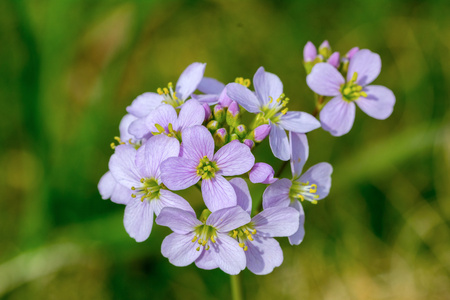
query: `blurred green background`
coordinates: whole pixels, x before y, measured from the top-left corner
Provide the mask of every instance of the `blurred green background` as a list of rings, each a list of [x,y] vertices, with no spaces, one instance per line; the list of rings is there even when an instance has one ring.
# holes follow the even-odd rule
[[[241,275],[245,297],[251,299],[450,299],[450,118],[448,110],[450,78],[450,7],[447,1],[406,1],[396,0],[364,1],[227,1],[135,1],[11,0],[0,2],[0,97],[1,101],[0,136],[0,299],[230,299],[229,277],[219,270],[203,271],[192,265],[184,268],[173,267],[160,253],[161,240],[171,231],[156,226],[147,242],[137,243],[126,234],[122,222],[124,207],[101,199],[97,189],[98,180],[106,172],[111,150],[110,146],[126,107],[138,95],[176,81],[180,73],[193,61],[208,62],[205,75],[228,83],[238,76],[251,78],[260,65],[281,77],[292,108],[309,112],[314,108],[313,96],[306,86],[302,60],[302,48],[309,39],[317,45],[327,38],[333,49],[344,53],[353,46],[368,48],[382,56],[383,68],[375,84],[385,85],[394,91],[397,101],[393,115],[385,121],[374,120],[358,110],[353,131],[338,139],[319,129],[309,134],[311,154],[306,167],[327,160],[334,168],[331,194],[316,206],[306,204],[306,236],[301,246],[291,247],[285,239],[280,239],[285,256],[283,265],[266,276],[256,276],[246,270]],[[266,143],[255,151],[260,159],[279,166],[270,153]],[[184,196],[199,204],[199,192],[190,189]],[[264,187],[257,185],[251,190],[255,199],[260,199]]]

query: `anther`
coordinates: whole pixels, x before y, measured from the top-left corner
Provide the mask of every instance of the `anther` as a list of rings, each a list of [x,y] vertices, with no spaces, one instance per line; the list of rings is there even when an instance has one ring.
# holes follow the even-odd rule
[[[133,186],[131,188],[131,190],[135,191],[133,190],[137,189]]]
[[[312,184],[310,189],[310,193],[316,193],[317,191],[317,185],[316,184]]]
[[[163,94],[163,92],[161,88],[158,88],[157,91],[158,94],[161,95]]]
[[[195,237],[192,239],[192,242],[195,242],[196,241],[198,237],[197,236],[193,236]]]
[[[132,199],[133,198],[136,198],[136,195],[135,194],[131,194]]]
[[[244,246],[243,249],[245,251],[247,251],[248,250],[248,246]]]
[[[312,204],[317,204],[319,202],[316,200],[311,201]]]
[[[115,149],[116,146],[115,143],[112,142],[110,145],[111,148],[114,149]]]

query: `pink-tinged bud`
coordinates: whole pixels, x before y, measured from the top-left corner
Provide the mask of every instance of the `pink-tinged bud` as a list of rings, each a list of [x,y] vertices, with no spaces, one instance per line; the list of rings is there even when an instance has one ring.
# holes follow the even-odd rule
[[[233,117],[236,117],[240,112],[239,104],[237,102],[233,101],[232,101],[229,106],[227,111],[231,113]]]
[[[237,126],[236,125],[235,132],[238,136],[241,139],[245,137],[247,133],[247,130],[245,125],[243,124],[241,124]]]
[[[254,142],[253,141],[249,139],[245,139],[243,143],[249,147],[251,150],[254,146]]]
[[[232,101],[229,106],[227,112],[226,116],[226,120],[227,124],[231,127],[236,127],[240,122],[240,110],[238,102]]]
[[[254,131],[254,138],[255,142],[262,142],[269,134],[271,129],[270,125],[266,124],[265,124],[258,126]]]
[[[207,121],[211,119],[212,117],[212,113],[210,107],[207,103],[202,103],[202,105],[205,111],[205,121]]]
[[[217,130],[213,135],[214,140],[217,147],[221,147],[226,144],[228,136],[227,130],[225,128],[221,128]]]
[[[220,123],[221,123],[225,120],[226,116],[226,113],[223,107],[219,104],[217,104],[214,108],[214,116],[215,120],[216,120]]]
[[[252,183],[258,183],[271,184],[277,180],[274,176],[274,171],[272,167],[269,164],[265,163],[256,163],[250,171],[249,174],[249,178]]]
[[[349,50],[345,56],[349,59],[351,59],[353,55],[359,51],[359,47],[353,47],[353,48]]]
[[[328,41],[326,39],[319,47],[319,54],[321,54],[326,60],[331,54],[331,48]]]
[[[334,52],[329,58],[327,61],[327,63],[335,67],[336,68],[338,68],[340,63],[340,56],[339,52]]]
[[[309,41],[308,41],[305,46],[303,50],[304,63],[305,62],[309,62],[313,61],[316,57],[317,55],[317,51],[313,43]]]
[[[218,102],[222,107],[227,107],[231,104],[232,100],[228,97],[227,92],[227,88],[225,87],[222,91],[219,97]]]

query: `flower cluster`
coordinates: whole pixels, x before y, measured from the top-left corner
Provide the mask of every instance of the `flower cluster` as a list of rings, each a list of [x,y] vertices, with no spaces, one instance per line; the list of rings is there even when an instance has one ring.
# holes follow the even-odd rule
[[[368,50],[353,49],[341,60],[338,53],[332,53],[327,42],[319,48],[319,56],[313,44],[308,43],[305,48],[305,67],[308,73],[307,83],[323,102],[329,97],[333,97],[320,114],[320,122],[312,114],[289,110],[289,99],[283,91],[283,84],[277,75],[267,72],[261,66],[256,72],[252,81],[239,77],[233,82],[226,85],[213,78],[204,77],[206,64],[194,63],[187,67],[174,86],[171,82],[165,87],[138,96],[131,104],[119,125],[120,134],[110,146],[115,150],[109,161],[109,170],[100,180],[98,187],[102,198],[125,205],[124,226],[128,234],[138,242],[145,241],[151,234],[154,216],[156,225],[169,227],[173,232],[164,239],[160,251],[175,266],[184,266],[194,263],[198,268],[207,269],[219,268],[228,274],[237,274],[245,268],[256,274],[268,274],[283,261],[282,249],[275,237],[288,237],[290,244],[297,245],[303,241],[305,216],[302,203],[307,202],[314,204],[328,195],[330,189],[332,166],[324,162],[314,165],[302,174],[309,152],[306,133],[322,127],[335,135],[344,134],[353,122],[350,112],[355,102],[369,115],[380,118],[389,116],[393,103],[384,87],[367,86],[379,73],[379,57]],[[267,139],[275,157],[290,163],[293,178],[278,178],[270,164],[255,160],[252,150]],[[176,193],[194,186],[201,190],[204,206],[197,213],[191,205],[191,199],[185,199]],[[256,211],[252,214],[252,199],[248,183],[267,185],[260,204],[255,204]],[[348,73],[346,81],[341,73]],[[252,82],[254,89],[249,89]]]

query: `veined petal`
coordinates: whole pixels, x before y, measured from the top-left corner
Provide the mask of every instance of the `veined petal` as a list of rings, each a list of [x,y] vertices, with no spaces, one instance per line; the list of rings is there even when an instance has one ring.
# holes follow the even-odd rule
[[[283,92],[283,85],[281,81],[278,76],[272,73],[266,72],[263,67],[260,67],[255,74],[253,78],[253,82],[255,89],[255,91],[260,101],[263,105],[268,103],[270,100],[270,96],[274,100],[280,97]]]
[[[201,95],[191,94],[192,98],[196,100],[200,103],[205,103],[211,106],[217,104],[219,100],[219,95],[213,94],[209,94]]]
[[[166,207],[173,207],[178,208],[191,213],[195,216],[195,212],[188,202],[182,197],[170,191],[161,188],[160,193],[160,200],[163,208]],[[159,213],[160,212],[155,212],[158,217]]]
[[[395,96],[391,90],[383,86],[373,85],[365,86],[364,90],[367,94],[366,98],[361,97],[355,101],[358,106],[368,115],[374,118],[378,119],[383,120],[390,116],[393,110],[394,105],[396,100]]]
[[[269,137],[269,140],[270,146],[275,157],[279,159],[284,161],[289,160],[290,156],[290,152],[289,143],[285,130],[281,127],[273,123],[271,123],[271,129]]]
[[[248,88],[240,84],[236,83],[231,83],[226,86],[227,94],[229,98],[235,101],[243,107],[249,112],[254,113],[260,113],[260,107],[262,107],[262,103],[258,99]]]
[[[109,163],[109,168],[116,181],[125,186],[126,187],[130,188],[138,183],[142,177],[135,163],[136,154],[136,150],[132,145],[123,144],[125,145],[120,145],[115,148],[115,153],[111,157]]]
[[[234,178],[229,181],[229,182],[232,186],[236,194],[237,201],[237,205],[239,206],[246,211],[249,215],[251,214],[252,204],[252,199],[249,190],[248,186],[244,179],[240,178]]]
[[[126,205],[131,201],[134,199],[131,197],[132,191],[131,189],[124,186],[120,184],[117,184],[111,196],[111,201],[118,204],[122,204]]]
[[[249,223],[251,219],[248,213],[243,210],[240,206],[230,207],[221,209],[211,213],[211,214],[206,221],[206,224],[214,227],[219,231],[217,232],[226,233],[239,227]]]
[[[330,100],[324,107],[320,113],[320,120],[322,124],[322,128],[330,133],[334,136],[340,136],[345,134],[349,132],[354,122],[355,114],[355,106],[353,102],[348,102],[344,100],[339,96],[337,96]]]
[[[235,275],[245,268],[246,264],[246,258],[243,249],[239,247],[239,245],[237,241],[226,234],[219,233],[216,239],[216,243],[211,243],[210,254],[221,270],[231,275]]]
[[[198,244],[191,241],[195,237],[194,233],[181,235],[177,233],[172,233],[165,238],[162,243],[161,248],[161,252],[163,256],[169,259],[169,262],[176,266],[187,266],[193,262],[201,255],[202,251],[197,251]]]
[[[357,82],[360,86],[364,86],[369,84],[377,78],[381,70],[381,59],[378,54],[374,53],[367,49],[363,49],[354,54],[348,67],[347,78],[348,82],[350,80],[355,72],[358,74],[357,78]]]
[[[147,118],[143,117],[132,121],[128,128],[128,133],[133,136],[137,139],[142,139],[148,135],[152,135],[146,124],[146,119]]]
[[[311,131],[320,127],[320,122],[316,118],[309,114],[304,112],[294,111],[288,111],[285,115],[281,114],[281,117],[278,125],[283,128],[290,131],[301,133],[306,133]]]
[[[180,148],[180,144],[176,138],[171,138],[165,135],[157,135],[151,138],[142,146],[137,150],[136,160],[136,164],[139,168],[140,174],[147,178],[153,177],[159,180],[160,176],[160,166],[163,161],[170,157],[178,157],[179,152]]]
[[[331,185],[331,176],[333,169],[329,163],[323,162],[315,165],[308,169],[297,181],[304,182],[304,183],[309,182],[309,184],[317,184],[317,190],[316,194],[320,197],[316,199],[318,200],[325,198],[329,193]]]
[[[289,236],[289,241],[291,245],[299,245],[303,240],[305,234],[304,225],[305,220],[305,216],[302,205],[301,205],[300,201],[293,201],[289,206],[295,209],[299,212],[299,225],[298,229],[293,235]]]
[[[195,262],[196,266],[201,269],[209,270],[213,269],[218,268],[218,266],[214,258],[214,255],[211,255],[212,252],[208,250],[209,251],[202,251],[202,253]]]
[[[307,139],[306,134],[300,133],[290,132],[291,158],[291,169],[293,178],[298,178],[301,174],[305,163],[308,158],[309,154],[309,148]]]
[[[289,191],[293,183],[287,178],[282,178],[274,183],[267,187],[263,195],[263,208],[266,209],[272,207],[287,207],[290,202]]]
[[[181,157],[170,157],[163,162],[160,167],[161,173],[161,179],[164,184],[171,190],[182,190],[187,188],[195,184],[199,181],[201,177],[197,175],[196,171],[197,163],[189,159]]]
[[[205,111],[202,106],[197,100],[192,99],[185,102],[182,106],[177,120],[174,125],[174,130],[180,131],[186,128],[191,127],[197,125],[202,125],[205,118]]]
[[[271,273],[275,267],[277,267],[281,265],[283,261],[283,253],[281,248],[279,244],[275,239],[271,238],[255,237],[254,241],[247,243],[248,248],[245,253],[246,257],[247,267],[252,273],[259,275],[265,275]]]
[[[340,86],[346,82],[344,78],[335,67],[327,63],[317,63],[312,69],[311,73],[307,76],[306,80],[308,85],[311,90],[320,95],[327,96],[336,96],[340,94]]]
[[[202,180],[202,193],[205,204],[209,210],[213,212],[225,208],[235,206],[237,205],[236,195],[233,188],[229,182],[221,175],[217,175],[210,179],[206,179]]]
[[[159,132],[155,124],[158,124],[164,128],[168,133],[168,127],[170,123],[173,124],[177,121],[177,114],[175,109],[173,106],[166,104],[162,104],[157,108],[150,113],[146,118],[145,123],[146,121],[146,126],[150,132]]]
[[[128,234],[138,242],[145,241],[149,236],[151,232],[153,223],[153,211],[149,202],[147,201],[141,201],[137,198],[129,202],[125,208],[124,221],[124,225],[126,230]]]
[[[205,77],[203,77],[199,84],[197,88],[200,91],[205,94],[214,94],[219,95],[225,87],[225,84],[213,78]]]
[[[164,207],[161,211],[155,221],[157,225],[169,227],[173,232],[180,234],[187,234],[194,231],[194,227],[202,224],[195,216],[192,212],[186,211],[178,208],[172,207]]]
[[[119,127],[120,137],[123,142],[128,142],[130,139],[133,140],[136,138],[134,136],[130,134],[128,130],[131,123],[138,119],[134,116],[130,114],[126,114],[122,119],[119,125]]]
[[[118,184],[110,171],[107,171],[101,178],[98,184],[98,187],[101,197],[105,200],[110,198],[117,184]]]
[[[266,237],[280,237],[289,236],[293,234],[298,230],[299,224],[299,212],[293,208],[289,207],[272,207],[265,209],[257,215],[252,218],[252,224],[253,222],[256,230],[257,230],[257,234]]]
[[[274,178],[274,172],[273,168],[269,164],[261,162],[257,163],[255,163],[249,173],[249,178],[252,183],[259,183],[270,184],[278,180]]]
[[[255,159],[249,147],[236,140],[227,144],[218,150],[214,156],[214,161],[216,161],[218,167],[221,175],[228,176],[240,175],[248,171],[253,167]]]
[[[203,157],[206,156],[211,160],[213,159],[214,151],[214,142],[213,138],[211,134],[206,127],[202,126],[194,126],[184,129],[182,132],[182,139],[183,157],[190,159],[194,161],[198,164]]]
[[[133,100],[132,104],[126,108],[127,112],[135,116],[136,117],[141,118],[146,116],[153,110],[160,105],[164,98],[160,95],[156,93],[148,92],[138,96],[135,100]]]
[[[207,63],[201,63],[195,62],[188,66],[183,72],[180,76],[177,82],[176,87],[177,96],[184,101],[196,90],[203,77],[205,68]]]

